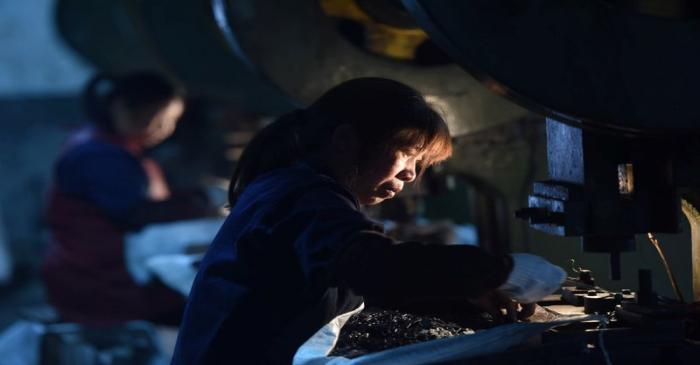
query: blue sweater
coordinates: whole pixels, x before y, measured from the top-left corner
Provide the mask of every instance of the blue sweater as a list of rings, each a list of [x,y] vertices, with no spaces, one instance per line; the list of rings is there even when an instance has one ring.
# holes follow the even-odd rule
[[[210,210],[195,194],[177,192],[169,199],[162,201],[151,201],[148,192],[150,181],[142,162],[144,158],[127,150],[125,144],[86,128],[75,134],[56,163],[53,186],[50,192],[47,210],[47,219],[52,235],[42,266],[42,273],[49,300],[65,320],[90,324],[111,324],[137,319],[144,319],[168,324],[179,323],[185,298],[157,282],[144,287],[135,283],[127,271],[124,259],[123,237],[127,230],[138,228],[153,222],[164,222],[205,216]]]

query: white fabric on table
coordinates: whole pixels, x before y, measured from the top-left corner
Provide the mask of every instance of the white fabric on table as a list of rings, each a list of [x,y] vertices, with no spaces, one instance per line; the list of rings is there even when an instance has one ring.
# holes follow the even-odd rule
[[[45,332],[44,325],[37,323],[23,320],[19,320],[13,324],[0,334],[0,365],[39,365],[40,349],[41,338]]]
[[[188,246],[207,244],[211,243],[225,219],[218,217],[193,220],[181,221],[149,225],[140,231],[128,234],[125,238],[125,257],[127,269],[134,281],[140,284],[146,284],[151,280],[154,273],[152,269],[154,264],[148,265],[149,259],[162,255],[184,254]]]
[[[197,271],[193,265],[196,260],[200,259],[201,255],[170,254],[172,255],[158,255],[147,259],[145,265],[151,273],[153,273],[167,286],[179,292],[184,296],[188,296],[196,276]]]
[[[294,358],[293,365],[418,365],[460,360],[501,352],[524,342],[530,338],[554,327],[583,320],[600,319],[600,316],[592,315],[578,316],[550,322],[538,323],[517,323],[501,326],[467,335],[462,335],[423,342],[399,347],[361,356],[351,359],[340,357],[327,356],[335,344],[340,330],[349,317],[344,314],[340,320],[335,319],[316,333],[299,348]]]

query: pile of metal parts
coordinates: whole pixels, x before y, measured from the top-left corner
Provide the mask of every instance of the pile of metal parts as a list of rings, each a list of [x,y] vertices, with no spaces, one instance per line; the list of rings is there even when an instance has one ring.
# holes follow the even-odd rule
[[[373,309],[359,312],[351,317],[342,329],[337,344],[329,356],[340,356],[348,358],[353,358],[363,355],[388,349],[410,344],[454,336],[474,333],[472,330],[436,317],[423,316],[387,309]]]
[[[329,355],[353,358],[372,353],[397,347],[416,343],[461,335],[466,335],[497,326],[500,322],[496,321],[487,314],[471,311],[467,305],[460,311],[454,308],[450,311],[434,311],[429,314],[426,310],[408,311],[373,307],[353,315],[342,328],[336,345]],[[562,319],[567,316],[537,305],[533,314],[522,322],[548,322]]]

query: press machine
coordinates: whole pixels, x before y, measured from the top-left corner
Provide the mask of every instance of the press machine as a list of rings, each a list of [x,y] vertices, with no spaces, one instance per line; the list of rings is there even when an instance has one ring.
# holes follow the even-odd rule
[[[539,348],[551,355],[562,350],[552,343],[587,344],[589,349],[604,345],[595,336],[610,336],[612,363],[696,363],[700,357],[698,337],[700,297],[700,233],[697,209],[700,205],[700,112],[696,89],[700,82],[700,10],[693,1],[630,0],[624,1],[551,0],[494,1],[490,0],[403,0],[404,5],[436,44],[490,89],[546,117],[548,179],[534,183],[526,207],[515,212],[519,218],[527,219],[532,228],[557,236],[580,236],[583,251],[609,253],[611,279],[620,279],[620,252],[635,250],[635,234],[679,232],[683,211],[691,224],[694,304],[660,298],[653,293],[649,271],[640,271],[636,293],[608,293],[598,297],[595,286],[579,282],[580,298],[618,298],[610,307],[598,310],[609,315],[609,327],[604,329],[592,324],[548,333],[550,341]],[[603,359],[575,349],[576,356],[552,356],[549,363],[583,363]],[[527,351],[496,357],[500,361],[520,361],[529,357]],[[548,304],[560,304],[555,297]]]

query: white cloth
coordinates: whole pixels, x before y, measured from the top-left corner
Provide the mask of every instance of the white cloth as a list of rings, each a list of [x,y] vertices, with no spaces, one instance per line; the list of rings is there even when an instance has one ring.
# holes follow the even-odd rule
[[[339,336],[340,330],[352,315],[361,311],[364,309],[364,302],[359,307],[352,311],[339,315],[323,327],[303,344],[297,351],[293,359],[293,365],[328,365],[337,364],[331,360],[336,358],[339,364],[344,364],[343,361],[348,359],[340,357],[327,357],[328,353],[333,349]]]
[[[179,292],[184,296],[188,296],[196,276],[197,271],[194,266],[194,262],[202,257],[199,255],[169,254],[171,255],[160,255],[154,256],[146,260],[145,265],[149,272],[153,273],[167,286]]]
[[[365,355],[351,359],[343,357],[327,356],[335,345],[340,330],[350,316],[363,307],[355,311],[339,316],[321,329],[301,346],[294,357],[293,365],[419,365],[462,360],[504,351],[529,339],[551,328],[574,322],[586,320],[600,320],[602,316],[592,315],[576,316],[556,321],[541,323],[517,323],[501,326],[467,335],[462,335],[423,342],[399,347]]]
[[[515,253],[511,255],[514,264],[511,272],[507,280],[499,289],[504,292],[512,298],[522,303],[533,303],[556,291],[566,279],[566,272],[560,267],[552,264],[545,259],[536,255],[524,253]]]
[[[128,234],[125,238],[125,256],[127,269],[134,281],[140,284],[145,284],[150,281],[154,273],[153,268],[163,264],[162,260],[148,265],[149,260],[157,256],[179,254],[184,254],[188,246],[208,244],[212,241],[223,223],[225,218],[218,217],[148,225],[140,231]],[[171,263],[174,265],[183,264],[186,258],[180,258]]]

